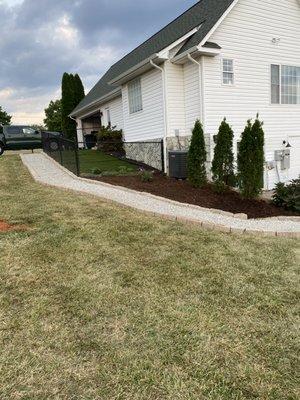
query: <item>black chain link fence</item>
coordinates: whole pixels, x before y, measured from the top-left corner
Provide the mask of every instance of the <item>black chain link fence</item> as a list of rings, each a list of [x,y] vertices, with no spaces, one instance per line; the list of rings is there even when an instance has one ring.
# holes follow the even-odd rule
[[[78,176],[80,175],[80,169],[78,151],[78,146],[77,142],[67,139],[62,136],[56,135],[49,132],[42,132],[42,145],[43,151],[60,164]]]
[[[164,171],[164,146],[162,140],[137,142],[123,142],[118,140],[112,141],[110,139],[98,141],[95,133],[82,135],[84,142],[73,141],[49,132],[42,132],[42,145],[43,151],[60,164],[78,176],[83,173],[92,172],[92,170],[98,170],[102,172],[113,171],[124,168],[129,164],[147,169],[152,168],[160,171]]]

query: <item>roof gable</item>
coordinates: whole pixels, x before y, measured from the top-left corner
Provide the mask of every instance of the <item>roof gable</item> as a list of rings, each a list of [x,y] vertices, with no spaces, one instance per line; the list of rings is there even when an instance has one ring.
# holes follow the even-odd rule
[[[185,43],[180,53],[186,51],[194,46],[199,44],[208,34],[231,5],[236,1],[234,0],[201,0],[161,30],[124,57],[110,68],[107,72],[81,102],[72,113],[73,116],[80,110],[85,108],[115,90],[117,88],[108,84],[115,78],[155,54],[163,50],[195,28],[199,26],[199,30],[189,39]]]

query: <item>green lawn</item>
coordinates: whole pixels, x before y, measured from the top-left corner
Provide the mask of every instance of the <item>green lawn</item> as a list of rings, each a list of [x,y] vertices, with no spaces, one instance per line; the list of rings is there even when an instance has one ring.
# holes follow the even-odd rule
[[[79,150],[80,172],[85,174],[92,173],[93,169],[98,169],[103,172],[112,171],[117,171],[121,168],[129,168],[134,171],[138,169],[136,166],[125,161],[123,161],[99,151],[91,150]]]
[[[17,156],[5,156],[0,159],[0,183],[1,219],[11,223],[28,225],[28,231],[0,233],[0,399],[46,400],[50,399],[115,400],[238,400],[242,399],[279,400],[299,399],[299,318],[299,241],[289,239],[243,237],[211,232],[146,216],[136,211],[105,202],[93,197],[45,187],[33,182]]]

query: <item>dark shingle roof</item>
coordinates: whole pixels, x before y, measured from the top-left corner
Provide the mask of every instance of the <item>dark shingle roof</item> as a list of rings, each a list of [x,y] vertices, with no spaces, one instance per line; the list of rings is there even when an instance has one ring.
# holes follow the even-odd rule
[[[184,44],[179,54],[197,45],[201,42],[222,16],[234,0],[201,0],[188,10],[149,39],[112,66],[76,108],[71,114],[75,116],[77,111],[88,106],[99,99],[108,94],[117,88],[108,84],[110,81],[151,56],[159,52],[173,43],[195,28],[200,26],[199,30]]]

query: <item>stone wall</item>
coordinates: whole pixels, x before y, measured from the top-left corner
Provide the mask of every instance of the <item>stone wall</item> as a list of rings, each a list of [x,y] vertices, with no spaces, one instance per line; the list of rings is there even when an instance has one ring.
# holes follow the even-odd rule
[[[161,140],[155,140],[142,142],[128,143],[124,143],[124,149],[126,153],[126,158],[142,163],[159,170],[162,170]],[[167,146],[167,151],[184,150],[188,151],[190,144],[191,140],[191,136],[185,136],[177,137],[168,137],[166,142]],[[210,177],[210,173],[212,158],[212,153],[213,149],[212,142],[213,139],[208,135],[206,135],[205,139],[207,155],[207,169],[208,177]],[[168,168],[168,160],[169,158],[167,153],[167,170]]]
[[[190,146],[191,138],[191,136],[185,136],[177,137],[173,136],[175,137],[168,137],[167,140],[167,151],[171,151],[184,150],[188,151]],[[206,167],[208,176],[210,179],[211,175],[212,153],[213,149],[212,142],[213,140],[210,135],[205,135],[205,140],[207,155],[207,160]],[[167,156],[167,164],[168,162],[169,156],[168,158]]]
[[[140,162],[158,170],[162,170],[162,151],[161,140],[154,140],[152,141],[139,142],[131,143],[124,143],[124,149],[126,153],[127,158],[135,161]]]

